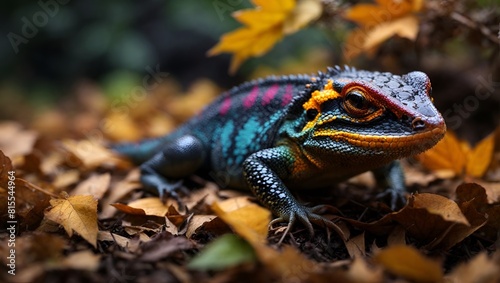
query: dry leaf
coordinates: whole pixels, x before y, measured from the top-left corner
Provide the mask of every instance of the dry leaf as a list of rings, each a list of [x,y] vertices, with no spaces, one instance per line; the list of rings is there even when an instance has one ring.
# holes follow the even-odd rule
[[[95,254],[89,250],[85,250],[70,254],[62,260],[60,264],[57,265],[57,269],[63,269],[65,268],[79,270],[83,270],[93,272],[97,270],[99,266],[101,255]]]
[[[138,126],[132,119],[130,115],[111,112],[105,119],[104,127],[102,127],[103,133],[110,139],[114,141],[137,141],[142,137],[141,132]]]
[[[111,217],[116,211],[115,207],[111,206],[111,204],[116,202],[137,188],[141,187],[139,180],[140,173],[139,169],[135,169],[130,171],[123,181],[122,180],[111,187],[109,195],[103,200],[101,200],[102,210],[99,216],[102,219]]]
[[[78,184],[76,188],[72,190],[71,195],[91,195],[97,199],[101,199],[106,192],[110,184],[111,176],[108,172],[104,174],[90,176],[88,179]]]
[[[321,13],[321,6],[320,1],[314,0],[300,1],[304,3],[296,6],[296,0],[278,0],[274,1],[252,0],[257,8],[234,12],[233,17],[245,25],[245,26],[222,36],[220,42],[207,53],[211,56],[226,52],[233,53],[233,57],[230,68],[230,72],[234,73],[243,62],[250,57],[261,56],[270,50],[277,42],[283,38],[285,34],[292,33],[305,26],[310,22],[318,18]]]
[[[356,282],[373,283],[383,282],[383,270],[380,268],[371,266],[361,257],[354,258],[350,267],[347,274],[348,278],[352,280],[352,282]]]
[[[492,283],[500,281],[500,270],[497,263],[494,258],[489,258],[485,251],[473,257],[470,261],[461,264],[454,269],[450,274],[445,277],[448,282],[473,283],[481,282],[486,283]],[[498,257],[498,251],[497,254]]]
[[[417,282],[441,282],[443,278],[443,272],[440,263],[436,262],[425,257],[414,248],[409,246],[399,245],[387,248],[378,253],[375,257],[374,260],[380,264],[386,269],[392,273],[401,277]]]
[[[388,39],[396,35],[415,41],[419,28],[419,23],[415,13],[419,12],[422,8],[422,0],[376,0],[377,4],[372,4],[362,3],[355,5],[345,12],[344,18],[356,22],[360,27],[352,31],[349,35],[344,46],[344,55],[348,60],[353,58],[363,52],[371,54],[377,49],[379,45]]]
[[[13,158],[30,153],[33,149],[34,144],[38,136],[36,132],[29,130],[24,130],[20,123],[14,122],[2,122],[0,125],[0,131],[3,135],[0,135],[0,147],[5,154]]]
[[[63,226],[68,235],[71,237],[74,229],[80,236],[95,247],[96,245],[98,229],[97,220],[97,200],[90,196],[72,196],[65,199],[54,199],[49,201],[52,207],[45,212],[45,216],[49,219]]]
[[[424,166],[430,170],[449,170],[453,171],[455,175],[461,176],[464,175],[480,178],[485,174],[492,159],[494,146],[494,135],[492,134],[480,141],[472,150],[466,142],[459,140],[452,131],[448,131],[440,142],[435,146],[429,150],[417,156],[417,158]]]
[[[217,215],[226,223],[233,228],[236,233],[245,239],[251,244],[255,243],[262,244],[266,241],[268,230],[268,225],[271,219],[271,213],[267,210],[254,203],[250,202],[246,196],[241,198],[230,199],[212,204],[212,208]]]
[[[147,198],[144,198],[133,201],[129,203],[128,202],[128,206],[136,209],[142,209],[145,213],[146,215],[153,216],[157,216],[162,217],[166,216],[170,206],[171,205],[167,203],[163,203],[160,198],[156,197],[151,197]],[[176,203],[174,200],[172,203]]]
[[[83,140],[79,141],[69,140],[65,140],[63,143],[64,148],[75,158],[83,164],[84,168],[89,170],[94,169],[100,167],[109,167],[130,168],[131,164],[127,161],[118,157],[110,150],[104,147],[96,141],[90,140]]]
[[[70,170],[63,172],[59,173],[56,177],[52,184],[55,188],[62,189],[74,184],[79,180],[80,176],[80,171],[75,169],[76,170]]]

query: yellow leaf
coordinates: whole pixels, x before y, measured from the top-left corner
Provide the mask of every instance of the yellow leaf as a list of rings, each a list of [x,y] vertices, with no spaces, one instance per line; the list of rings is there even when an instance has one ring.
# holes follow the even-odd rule
[[[92,197],[94,196],[72,196],[65,199],[54,199],[49,201],[52,207],[45,212],[45,216],[49,219],[63,226],[68,235],[72,236],[74,230],[88,242],[96,247],[98,229],[97,220],[97,200]]]
[[[84,169],[93,169],[97,167],[104,166],[129,167],[129,162],[126,161],[117,157],[111,150],[104,147],[96,140],[82,140],[78,141],[72,140],[64,140],[62,143],[67,152],[73,156],[68,157],[69,162],[73,162],[77,163],[79,162],[83,163]]]
[[[374,28],[368,32],[363,45],[364,50],[368,50],[377,46],[385,41],[395,35],[412,40],[416,40],[415,39],[418,33],[418,19],[414,16],[410,15],[391,22],[379,24]]]
[[[284,34],[291,34],[303,28],[313,21],[317,19],[321,16],[323,10],[322,3],[317,0],[303,0],[298,2],[296,7],[290,15],[284,22]]]
[[[215,213],[237,233],[253,245],[258,245],[265,243],[268,231],[268,225],[271,219],[271,213],[267,210],[254,203],[250,202],[247,197],[242,197],[238,198],[233,198],[220,202],[216,202],[211,206]]]
[[[358,4],[347,10],[344,16],[347,19],[355,22],[361,27],[352,31],[349,35],[344,46],[344,55],[348,61],[362,52],[373,53],[379,45],[391,37],[395,35],[415,41],[419,28],[419,23],[417,18],[414,14],[422,9],[422,0],[376,0],[377,4]]]
[[[493,156],[495,138],[494,134],[491,134],[482,140],[470,151],[468,155],[466,167],[466,171],[467,175],[475,177],[482,177],[486,172]]]
[[[144,198],[133,201],[129,203],[128,202],[128,206],[136,209],[142,209],[145,213],[147,215],[163,217],[167,214],[168,211],[170,206],[169,204],[165,204],[157,197],[150,197],[148,198]]]
[[[441,282],[443,277],[443,272],[440,264],[425,257],[413,247],[401,245],[396,245],[383,250],[374,257],[375,261],[381,264],[389,271],[394,274],[416,282]]]
[[[481,141],[472,149],[467,142],[459,140],[451,131],[448,131],[440,142],[436,146],[425,152],[417,156],[417,158],[427,169],[436,171],[441,170],[449,170],[453,171],[455,175],[465,175],[478,178],[484,175],[492,159],[493,155],[495,139],[493,134],[489,135]]]
[[[462,175],[466,162],[466,156],[463,151],[460,142],[452,132],[448,131],[445,135],[443,139],[435,146],[429,150],[417,156],[417,158],[427,169],[436,171],[446,169],[451,170],[457,175]]]
[[[278,0],[274,1],[254,0],[255,9],[238,11],[233,14],[233,17],[243,24],[244,26],[232,32],[223,35],[219,43],[207,52],[211,56],[226,52],[227,53],[233,53],[233,57],[230,68],[230,72],[234,73],[239,66],[247,59],[251,57],[261,56],[270,50],[277,42],[283,38],[284,34],[289,34],[295,32],[320,16],[322,11],[322,6],[320,0],[302,0],[297,7],[295,0]]]

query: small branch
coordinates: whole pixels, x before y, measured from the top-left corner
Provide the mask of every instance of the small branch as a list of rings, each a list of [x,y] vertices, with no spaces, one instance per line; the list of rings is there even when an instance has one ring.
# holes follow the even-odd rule
[[[452,12],[451,14],[451,18],[463,25],[471,29],[480,31],[484,36],[494,43],[500,45],[500,39],[499,37],[494,35],[492,31],[485,26],[473,21],[472,20],[457,12]]]

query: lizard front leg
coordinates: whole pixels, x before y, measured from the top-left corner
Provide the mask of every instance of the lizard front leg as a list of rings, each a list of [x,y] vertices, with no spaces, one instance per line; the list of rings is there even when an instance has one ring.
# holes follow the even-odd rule
[[[407,191],[406,189],[404,173],[402,168],[400,162],[396,160],[380,168],[373,170],[373,172],[377,182],[380,186],[384,186],[386,190],[378,195],[379,198],[383,198],[388,196],[390,199],[391,209],[395,210],[403,205],[406,201],[405,195]]]
[[[182,179],[192,174],[203,164],[206,155],[206,151],[201,141],[197,138],[191,135],[185,135],[166,144],[159,153],[158,153],[149,160],[140,166],[141,172],[141,181],[146,188],[151,191],[156,191],[162,199],[166,193],[175,198],[179,199],[176,190],[180,188],[182,184]]]
[[[244,176],[250,188],[259,201],[270,209],[278,218],[273,220],[270,224],[271,225],[277,222],[289,222],[280,243],[297,220],[306,226],[312,236],[313,228],[311,222],[320,225],[326,226],[333,229],[345,239],[345,237],[339,227],[329,220],[317,213],[326,206],[318,206],[311,208],[305,206],[297,202],[283,182],[290,174],[288,168],[293,167],[294,158],[289,148],[285,146],[280,146],[275,148],[271,148],[259,151],[251,155],[244,161],[243,168]]]

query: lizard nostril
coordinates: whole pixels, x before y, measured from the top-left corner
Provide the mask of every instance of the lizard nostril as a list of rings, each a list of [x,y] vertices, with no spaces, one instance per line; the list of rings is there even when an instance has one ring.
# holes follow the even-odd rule
[[[416,130],[421,130],[425,129],[426,125],[424,121],[422,121],[422,119],[418,117],[414,119],[413,118],[412,125],[413,129]]]

